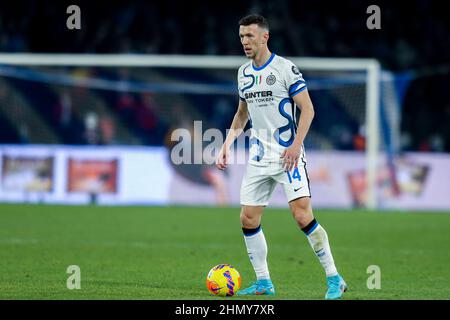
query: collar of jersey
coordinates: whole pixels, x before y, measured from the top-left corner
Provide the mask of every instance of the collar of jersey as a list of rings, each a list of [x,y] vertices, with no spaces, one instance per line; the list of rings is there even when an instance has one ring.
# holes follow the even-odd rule
[[[275,53],[272,53],[269,59],[260,67],[258,67],[254,66],[253,62],[252,61],[252,66],[255,71],[259,71],[263,69],[268,65],[269,65],[271,61],[272,61],[275,56]]]

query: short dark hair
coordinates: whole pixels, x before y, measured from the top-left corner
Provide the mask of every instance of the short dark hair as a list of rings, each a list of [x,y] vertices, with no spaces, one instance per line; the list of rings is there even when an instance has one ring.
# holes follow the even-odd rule
[[[251,14],[244,17],[239,20],[239,26],[247,26],[252,24],[256,24],[260,27],[269,30],[269,26],[268,22],[266,18],[258,14]]]

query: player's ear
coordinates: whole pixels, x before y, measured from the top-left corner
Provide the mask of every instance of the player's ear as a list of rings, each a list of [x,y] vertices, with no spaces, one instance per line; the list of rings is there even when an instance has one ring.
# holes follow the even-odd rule
[[[269,38],[269,34],[266,30],[263,34],[263,44],[266,44],[268,42]]]

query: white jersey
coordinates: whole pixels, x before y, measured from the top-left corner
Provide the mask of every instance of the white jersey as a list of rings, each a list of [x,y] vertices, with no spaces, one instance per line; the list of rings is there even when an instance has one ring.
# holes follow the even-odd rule
[[[273,53],[268,61],[260,67],[255,67],[251,60],[240,67],[238,73],[238,86],[240,99],[247,103],[251,125],[251,144],[249,162],[256,164],[262,164],[272,162],[281,162],[280,157],[282,153],[294,140],[297,128],[297,108],[294,103],[292,97],[306,89],[306,84],[297,67],[290,61]],[[303,158],[304,149],[302,145],[301,155]]]

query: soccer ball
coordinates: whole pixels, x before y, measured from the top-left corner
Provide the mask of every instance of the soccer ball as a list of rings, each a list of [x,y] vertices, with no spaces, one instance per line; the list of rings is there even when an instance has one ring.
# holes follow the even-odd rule
[[[232,265],[228,264],[219,264],[211,269],[207,275],[206,282],[207,288],[211,294],[219,296],[233,296],[240,288],[241,282],[241,278],[239,273]]]

